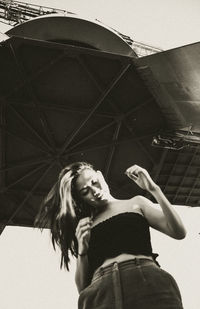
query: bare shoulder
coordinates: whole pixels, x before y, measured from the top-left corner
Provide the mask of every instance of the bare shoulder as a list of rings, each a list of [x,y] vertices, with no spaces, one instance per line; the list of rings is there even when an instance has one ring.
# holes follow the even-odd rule
[[[145,197],[140,195],[136,195],[138,196],[134,196],[131,200],[132,200],[132,204],[134,208],[134,205],[138,205],[137,206],[144,215],[145,208],[146,210],[147,206],[149,209],[152,208],[157,208],[152,201]]]
[[[144,204],[149,200],[144,197],[139,195],[137,195],[130,199],[130,209],[131,211],[141,213],[139,214],[144,215],[143,210]]]
[[[134,201],[135,201],[140,204],[148,204],[146,203],[151,204],[153,205],[154,203],[149,199],[141,195],[136,195],[138,196],[135,196],[131,199]]]

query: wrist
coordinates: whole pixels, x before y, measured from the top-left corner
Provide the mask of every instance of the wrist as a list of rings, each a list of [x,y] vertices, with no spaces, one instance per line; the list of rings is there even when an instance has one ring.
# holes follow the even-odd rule
[[[155,193],[160,193],[161,191],[160,187],[156,184],[154,184],[154,186],[153,184],[149,190],[149,194],[150,193],[153,195],[157,194]]]

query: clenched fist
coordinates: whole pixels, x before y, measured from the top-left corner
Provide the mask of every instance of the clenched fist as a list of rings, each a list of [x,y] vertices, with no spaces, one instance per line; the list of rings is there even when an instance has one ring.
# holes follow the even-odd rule
[[[133,165],[126,170],[125,174],[131,179],[140,187],[144,190],[151,192],[156,189],[157,186],[150,176],[146,169],[143,168],[137,165]]]

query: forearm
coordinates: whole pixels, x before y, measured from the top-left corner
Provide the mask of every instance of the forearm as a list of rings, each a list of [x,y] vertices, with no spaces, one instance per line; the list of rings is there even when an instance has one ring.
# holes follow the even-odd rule
[[[75,281],[79,294],[88,284],[88,259],[87,255],[83,255],[85,256],[78,256],[77,262],[77,266],[75,276]]]
[[[162,209],[164,215],[166,219],[166,225],[167,223],[169,229],[171,230],[173,234],[175,234],[177,239],[181,239],[185,237],[186,233],[185,227],[184,226],[180,217],[173,206],[168,200],[163,193],[159,186],[156,185],[154,189],[149,192],[154,196],[154,197]]]

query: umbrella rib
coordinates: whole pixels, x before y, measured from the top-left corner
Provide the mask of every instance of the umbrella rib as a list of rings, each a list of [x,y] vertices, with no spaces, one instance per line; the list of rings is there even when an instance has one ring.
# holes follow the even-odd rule
[[[23,118],[21,114],[17,111],[16,110],[13,106],[9,104],[9,106],[17,116],[25,125],[38,139],[39,140],[43,143],[43,145],[47,147],[50,151],[51,149],[51,148],[45,140],[43,140],[43,139],[33,127]]]
[[[47,138],[55,152],[55,143],[48,127],[45,116],[41,111],[39,107],[38,100],[35,95],[32,87],[31,80],[29,80],[26,84],[28,90],[33,99],[33,104],[35,105],[37,112],[38,110],[40,122],[43,130]],[[18,59],[15,52],[14,48],[11,43],[10,46],[12,53],[15,60],[16,65],[21,76],[22,81],[28,80],[26,79],[28,78],[25,76],[25,72],[22,64]],[[49,148],[51,149],[50,145]]]
[[[49,167],[45,170],[43,174],[35,183],[32,188],[24,199],[21,203],[13,213],[6,223],[5,223],[2,228],[2,225],[1,228],[0,232],[1,234],[6,226],[7,225],[11,222],[18,212],[21,210],[25,203],[33,193],[34,191],[38,186],[43,179],[55,163],[56,162],[52,162]]]
[[[157,163],[156,162],[155,160],[149,153],[146,149],[141,142],[136,140],[136,142],[144,154],[150,159],[151,163],[153,163],[153,165]],[[133,132],[131,127],[129,127],[129,126],[125,121],[124,123],[125,127],[126,127],[132,136],[134,137],[136,136],[134,132]]]
[[[115,123],[116,123],[116,120],[113,121],[106,125],[89,135],[88,136],[77,143],[73,145],[73,146],[68,149],[69,152],[73,149],[79,145],[83,143],[87,140],[104,130],[111,126]],[[129,111],[124,115],[121,116],[121,119],[125,118],[129,115],[136,111],[139,107],[139,109],[141,108],[152,100],[152,99],[150,100],[146,100],[142,105],[142,106],[135,107]],[[112,117],[113,119],[113,116]]]
[[[20,195],[24,194],[28,194],[29,192],[29,190],[28,189],[24,190],[26,189],[16,188],[18,189],[13,188],[11,189],[9,189],[8,194],[12,193],[17,194],[22,194]],[[36,190],[34,191],[35,195],[36,195],[40,197],[43,197],[48,193],[44,190]]]
[[[94,73],[89,69],[88,68],[80,58],[79,56],[78,59],[80,63],[85,69],[85,70],[98,89],[98,90],[102,91],[102,86],[100,85],[99,84],[94,76]],[[147,151],[141,143],[138,143],[138,144],[141,149],[147,156],[153,164],[155,164],[155,160],[153,158]],[[111,106],[115,112],[123,118],[124,118],[124,116],[122,112],[114,105],[113,101],[110,100],[108,101]],[[124,123],[126,127],[132,136],[135,136],[132,131],[130,127],[127,125],[125,121],[124,122]],[[143,106],[148,103],[148,100],[141,105]],[[134,111],[132,110],[127,113],[127,116]],[[139,106],[138,107],[139,109]]]
[[[90,109],[84,109],[72,107],[70,106],[68,107],[64,105],[60,104],[56,104],[56,105],[49,103],[45,103],[45,105],[41,104],[42,101],[40,99],[40,103],[38,103],[39,108],[42,109],[47,110],[62,111],[68,113],[68,112],[75,113],[84,114],[88,114],[89,110]],[[102,112],[96,112],[95,115],[99,117],[110,119],[112,119],[114,118],[113,114],[106,113]],[[23,107],[27,107],[27,104],[22,102],[17,102],[17,106]],[[12,105],[16,103],[14,101],[9,100],[9,106],[14,106]]]
[[[113,145],[120,145],[124,143],[131,142],[129,141],[134,142],[138,140],[143,140],[141,139],[147,138],[153,135],[151,134],[147,134],[147,135],[136,137],[134,137],[127,139],[119,141],[111,142],[106,144],[98,145],[90,147],[83,149],[78,150],[70,153],[67,153],[68,156],[74,155],[89,151],[94,151],[94,150],[106,148]]]
[[[116,143],[115,143],[118,139],[120,130],[122,123],[122,121],[119,121],[117,124],[112,140],[113,143],[112,144],[110,147],[110,149],[108,157],[106,164],[105,170],[104,173],[106,180],[108,177],[112,161],[115,151],[116,147]]]
[[[105,90],[97,101],[95,105],[90,111],[86,118],[82,121],[80,125],[71,135],[66,141],[63,146],[60,152],[60,156],[62,154],[74,138],[79,132],[88,120],[89,120],[96,110],[101,104],[111,91],[118,82],[128,69],[129,68],[131,64],[129,63],[125,65],[124,65],[120,71],[110,84],[106,90],[105,88]]]
[[[73,147],[68,148],[68,149],[67,153],[79,145],[82,144],[89,139],[101,132],[110,127],[116,123],[115,119],[114,121],[113,121],[106,125],[100,128],[91,134],[84,138],[80,141],[72,146]]]
[[[17,180],[10,184],[4,188],[0,190],[0,194],[2,191],[3,193],[9,190],[9,189],[25,179],[38,171],[43,168],[46,164],[47,163],[45,163],[41,165],[30,172],[26,173],[25,175],[21,177]]]
[[[49,158],[48,158],[40,157],[42,158],[38,158],[31,160],[23,161],[23,163],[14,164],[9,166],[5,166],[4,168],[0,168],[0,173],[11,170],[17,168],[25,167],[30,166],[41,163],[48,162],[49,160]]]
[[[36,79],[41,73],[43,73],[48,70],[51,66],[55,65],[58,61],[62,60],[66,55],[64,51],[63,53],[59,54],[59,56],[55,58],[51,58],[53,59],[51,60],[40,69],[37,71],[32,75],[26,79],[22,81],[16,87],[6,95],[4,97],[5,100],[11,96],[18,90],[22,88],[27,84],[32,81]],[[10,49],[12,45],[10,43]]]
[[[68,107],[64,105],[58,104],[54,105],[50,103],[45,103],[45,106],[41,105],[40,104],[40,108],[48,110],[48,109],[51,110],[61,111],[68,112],[83,114],[87,114],[89,111],[88,109],[84,109],[78,108]],[[103,113],[97,112],[99,113],[95,113],[95,115],[104,118],[113,119],[113,115],[105,113]]]
[[[146,100],[142,103],[141,104],[134,107],[127,112],[125,113],[125,117],[129,116],[133,113],[136,112],[136,111],[141,109],[149,103],[153,101],[153,98],[149,98],[151,99]]]
[[[96,87],[100,92],[101,93],[102,93],[104,89],[103,90],[103,85],[102,87],[94,76],[94,74],[88,67],[80,57],[81,56],[77,57],[77,59],[84,69],[92,82],[93,82]],[[108,103],[110,103],[110,100],[107,98]]]
[[[0,125],[0,130],[7,133],[8,134],[13,136],[26,142],[30,144],[43,152],[44,152],[48,154],[50,153],[48,152],[42,148],[38,145],[34,144],[33,142],[26,138],[22,136],[20,136],[12,132],[5,128],[5,126]]]

